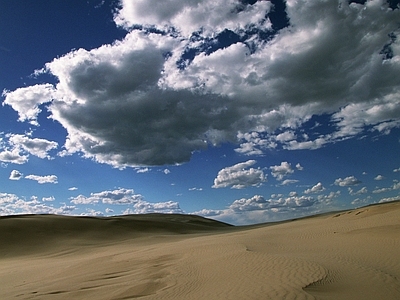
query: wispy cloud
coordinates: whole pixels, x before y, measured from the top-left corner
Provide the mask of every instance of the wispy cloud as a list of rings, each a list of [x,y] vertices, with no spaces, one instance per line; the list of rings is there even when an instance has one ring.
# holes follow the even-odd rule
[[[316,194],[321,192],[325,190],[325,186],[324,188],[321,182],[318,182],[318,183],[309,189],[307,189],[303,192],[306,194]]]
[[[368,190],[366,187],[362,187],[360,190],[356,191],[355,191],[351,188],[349,186],[348,190],[350,195],[354,196],[355,195],[365,194],[369,191]]]

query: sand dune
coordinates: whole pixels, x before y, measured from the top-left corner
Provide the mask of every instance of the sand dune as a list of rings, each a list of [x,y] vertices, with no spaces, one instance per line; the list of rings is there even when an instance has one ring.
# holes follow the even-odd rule
[[[400,299],[400,201],[342,212],[285,222],[272,225],[268,224],[245,227],[235,227],[194,216],[174,215],[151,215],[105,218],[92,218],[49,216],[16,216],[0,218],[0,299],[245,299]]]

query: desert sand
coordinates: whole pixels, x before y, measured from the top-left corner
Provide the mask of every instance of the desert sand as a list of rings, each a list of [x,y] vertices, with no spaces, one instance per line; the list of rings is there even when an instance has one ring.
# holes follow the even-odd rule
[[[235,227],[195,216],[177,215],[149,215],[103,218],[73,217],[42,215],[0,217],[0,299],[245,299],[400,299],[400,201],[351,210],[272,224],[262,224],[255,226]]]

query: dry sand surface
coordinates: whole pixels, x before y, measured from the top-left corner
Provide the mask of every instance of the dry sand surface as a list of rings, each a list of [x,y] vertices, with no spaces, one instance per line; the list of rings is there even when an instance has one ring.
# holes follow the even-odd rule
[[[400,201],[342,212],[312,217],[286,222],[246,227],[235,227],[194,216],[174,215],[151,215],[105,218],[90,218],[41,215],[0,217],[0,299],[235,299],[400,299]]]

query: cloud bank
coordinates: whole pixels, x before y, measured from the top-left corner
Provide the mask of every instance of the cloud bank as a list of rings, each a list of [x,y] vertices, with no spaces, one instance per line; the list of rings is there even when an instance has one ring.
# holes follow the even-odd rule
[[[390,8],[384,0],[371,0],[362,5],[345,1],[286,0],[286,10],[289,26],[276,31],[269,17],[272,6],[269,1],[258,1],[250,5],[241,1],[169,0],[167,6],[156,1],[129,1],[121,0],[113,21],[129,31],[123,40],[91,50],[77,49],[48,63],[40,70],[56,77],[58,84],[45,83],[3,92],[4,102],[18,112],[20,121],[39,125],[38,117],[44,104],[50,112],[51,118],[59,122],[68,132],[61,156],[80,152],[85,157],[120,168],[128,166],[147,166],[182,163],[189,161],[193,151],[226,142],[239,143],[237,151],[243,154],[261,154],[268,148],[282,148],[291,150],[320,148],[327,144],[356,136],[367,129],[386,134],[400,125],[400,57],[399,28],[400,10]],[[3,162],[24,163],[27,158],[19,150],[44,158],[57,144],[15,136],[14,140],[20,148],[1,149],[0,158]],[[301,130],[313,117],[325,115],[331,132],[319,134],[317,130],[305,133]]]
[[[91,193],[90,196],[79,195],[75,197],[70,198],[70,202],[75,205],[95,205],[99,203],[110,205],[119,205],[130,206],[124,210],[122,214],[133,214],[156,213],[183,213],[177,202],[172,201],[153,203],[147,202],[141,194],[135,194],[134,190],[130,189],[120,188],[114,190],[108,191],[104,191],[96,193]]]
[[[261,195],[255,195],[249,198],[243,198],[233,201],[226,209],[220,210],[209,210],[205,209],[193,213],[206,217],[210,217],[230,223],[240,225],[252,223],[259,223],[266,220],[271,221],[275,221],[289,218],[298,217],[325,211],[327,205],[340,195],[340,192],[332,192],[327,195],[320,195],[316,197],[307,195],[298,195],[295,193],[290,193],[286,196],[282,195],[273,195],[268,199]]]
[[[66,215],[70,214],[74,211],[76,207],[74,206],[63,205],[59,207],[55,207],[43,202],[52,202],[53,197],[44,197],[42,202],[37,199],[37,197],[33,196],[28,200],[21,198],[14,194],[6,193],[0,193],[0,215],[30,214],[59,214]]]

